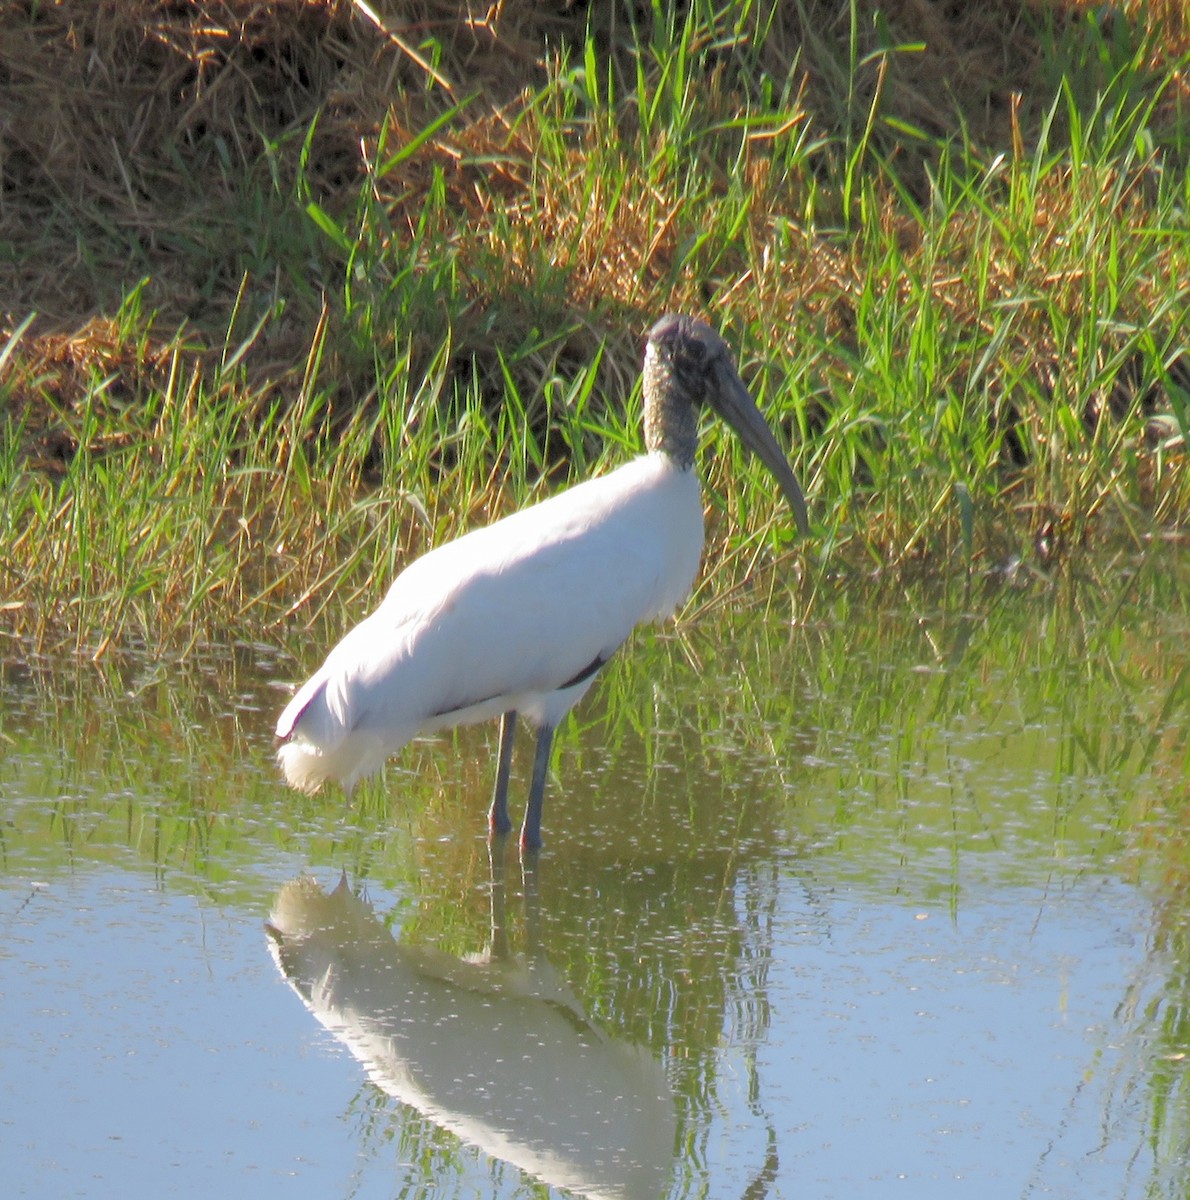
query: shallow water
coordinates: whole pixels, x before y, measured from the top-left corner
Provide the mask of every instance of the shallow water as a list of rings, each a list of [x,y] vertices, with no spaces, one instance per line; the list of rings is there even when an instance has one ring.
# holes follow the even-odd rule
[[[0,717],[0,1126],[8,1195],[518,1196],[558,1190],[593,1196],[1182,1196],[1190,1173],[1188,753],[1190,574],[1168,553],[1079,580],[889,588],[854,580],[822,595],[797,624],[777,601],[639,638],[560,737],[539,862],[522,864],[511,844],[490,853],[483,831],[495,730],[482,728],[411,747],[353,803],[289,794],[273,774],[270,729],[285,689],[316,656],[302,637],[291,648],[237,647],[191,663],[21,661],[9,654]],[[514,787],[523,795],[529,755],[522,745]]]

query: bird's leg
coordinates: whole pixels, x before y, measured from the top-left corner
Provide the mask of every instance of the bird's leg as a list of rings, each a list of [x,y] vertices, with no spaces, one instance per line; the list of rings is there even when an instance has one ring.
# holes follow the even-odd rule
[[[541,847],[541,827],[544,793],[548,773],[554,728],[551,724],[542,724],[538,731],[529,796],[521,832],[520,843],[523,850],[535,850]]]
[[[496,776],[489,816],[489,830],[492,835],[504,835],[511,831],[512,825],[508,812],[507,795],[517,715],[516,710],[510,710],[501,715],[500,738]]]
[[[492,960],[509,961],[511,957],[507,932],[504,848],[503,844],[495,845],[489,840],[488,846],[489,862],[489,913],[490,921],[488,954]]]

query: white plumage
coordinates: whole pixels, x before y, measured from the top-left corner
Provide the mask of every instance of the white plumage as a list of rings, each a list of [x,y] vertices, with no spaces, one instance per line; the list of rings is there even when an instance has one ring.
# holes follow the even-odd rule
[[[378,769],[390,752],[420,733],[495,717],[514,709],[538,725],[555,725],[593,682],[593,674],[561,692],[558,687],[597,661],[606,661],[640,621],[668,616],[688,593],[698,566],[702,539],[702,512],[697,480],[656,452],[431,551],[402,571],[378,609],[346,635],[283,713],[277,736],[291,737],[300,718],[300,736],[279,747],[280,758],[290,783],[310,791],[331,777],[348,787]],[[615,580],[615,586],[592,587],[591,579]]]
[[[433,946],[400,944],[387,924],[351,892],[345,880],[327,894],[313,879],[301,878],[281,888],[266,928],[276,965],[317,1020],[362,1063],[375,1085],[467,1142],[553,1186],[591,1200],[653,1200],[668,1194],[675,1149],[676,1110],[664,1068],[643,1048],[607,1034],[592,1023],[564,979],[540,953],[524,959],[488,953],[459,959]]]
[[[700,490],[693,466],[699,408],[707,402],[724,416],[777,476],[801,529],[806,527],[804,500],[792,472],[733,368],[725,344],[707,325],[687,317],[666,317],[650,331],[645,362],[645,418],[648,453],[601,478],[593,479],[426,553],[399,574],[380,606],[341,640],[280,715],[278,760],[290,785],[309,792],[334,779],[348,791],[416,735],[500,716],[504,721],[490,821],[493,832],[508,831],[507,782],[516,714],[522,714],[539,729],[530,798],[520,838],[527,847],[539,846],[541,809],[553,730],[638,623],[669,616],[690,592],[701,557],[703,526]]]

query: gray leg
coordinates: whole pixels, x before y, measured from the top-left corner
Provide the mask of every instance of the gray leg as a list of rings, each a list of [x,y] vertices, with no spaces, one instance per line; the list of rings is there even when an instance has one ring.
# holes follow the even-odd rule
[[[541,845],[541,827],[544,793],[549,766],[554,727],[547,724],[540,727],[537,738],[530,791],[520,838],[522,849],[537,850]]]
[[[508,812],[507,798],[511,761],[517,717],[515,710],[511,710],[501,715],[500,740],[496,776],[489,816],[489,830],[492,835],[504,835],[511,831],[512,825]]]
[[[488,953],[492,961],[507,962],[511,959],[507,929],[506,916],[504,843],[495,844],[490,839],[488,843],[490,892],[489,900],[490,927]]]

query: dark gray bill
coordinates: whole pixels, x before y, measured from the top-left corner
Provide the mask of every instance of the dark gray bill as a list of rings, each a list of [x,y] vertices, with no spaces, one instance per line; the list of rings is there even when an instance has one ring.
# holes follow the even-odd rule
[[[730,361],[723,355],[716,364],[715,386],[711,388],[708,402],[718,415],[733,428],[747,449],[758,457],[774,476],[788,502],[799,531],[804,537],[810,534],[807,506],[799,483],[774,435]]]

